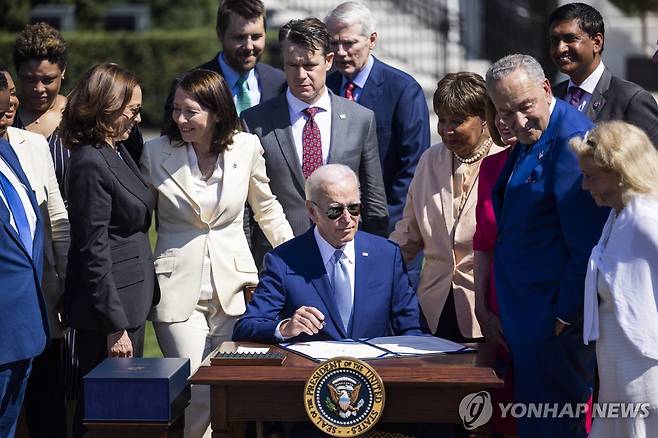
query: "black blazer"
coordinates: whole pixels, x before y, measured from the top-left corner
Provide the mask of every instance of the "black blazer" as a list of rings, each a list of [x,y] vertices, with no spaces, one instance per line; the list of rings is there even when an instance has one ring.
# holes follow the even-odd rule
[[[277,96],[286,90],[287,86],[285,75],[282,70],[273,67],[263,63],[257,63],[255,67],[258,80],[259,89],[261,94],[261,103],[273,98]],[[165,105],[164,121],[171,117],[173,103],[174,93],[180,77],[177,77],[172,83]],[[224,74],[220,67],[218,59],[221,52],[218,52],[214,57],[205,63],[198,66],[193,69],[204,69],[217,72],[224,78]]]
[[[658,148],[658,106],[651,94],[638,85],[612,75],[611,71],[606,67],[585,110],[587,116],[595,123],[612,120],[622,120],[639,127],[644,130],[651,140],[656,148]],[[568,89],[568,80],[555,85],[553,89],[556,98],[567,99]]]
[[[136,328],[143,324],[152,305],[159,301],[159,290],[156,286],[152,252],[147,238],[156,198],[148,188],[132,158],[123,146],[119,145],[120,156],[107,145],[97,146],[85,145],[76,148],[71,153],[66,180],[71,238],[64,299],[66,320],[74,329],[93,330],[109,333],[128,328]]]

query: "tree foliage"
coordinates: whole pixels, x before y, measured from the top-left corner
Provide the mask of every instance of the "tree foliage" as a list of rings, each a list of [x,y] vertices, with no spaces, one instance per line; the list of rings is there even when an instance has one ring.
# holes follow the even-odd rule
[[[23,28],[29,21],[29,13],[32,8],[41,4],[71,4],[75,6],[76,26],[78,30],[93,30],[102,28],[103,13],[106,9],[118,4],[145,4],[150,6],[152,23],[152,27],[158,29],[185,29],[203,27],[213,27],[214,23],[218,0],[188,0],[184,2],[177,0],[0,0],[0,30],[15,32]]]

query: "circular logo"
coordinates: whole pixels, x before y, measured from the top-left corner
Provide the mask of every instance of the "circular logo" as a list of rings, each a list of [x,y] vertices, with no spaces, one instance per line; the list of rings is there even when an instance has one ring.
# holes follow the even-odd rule
[[[310,421],[325,433],[335,437],[356,436],[363,434],[375,425],[382,415],[385,401],[385,394],[383,382],[375,370],[368,364],[358,359],[347,357],[337,357],[321,364],[315,369],[307,381],[304,390],[304,405]]]
[[[468,430],[472,430],[487,423],[491,418],[493,411],[490,394],[486,391],[481,391],[476,393],[471,393],[465,396],[461,401],[459,405],[459,413],[463,423],[464,428]]]

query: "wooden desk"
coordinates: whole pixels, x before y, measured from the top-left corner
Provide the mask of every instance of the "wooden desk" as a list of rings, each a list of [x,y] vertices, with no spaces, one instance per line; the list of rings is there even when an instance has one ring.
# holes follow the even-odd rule
[[[492,351],[484,345],[478,353],[472,353],[367,361],[377,370],[384,382],[386,395],[384,412],[380,421],[401,423],[430,422],[461,423],[458,411],[459,402],[468,393],[502,386],[502,381],[496,377],[489,365]],[[214,438],[229,438],[231,423],[247,421],[307,421],[303,400],[303,390],[307,379],[318,364],[306,358],[287,351],[288,356],[283,366],[212,366],[202,367],[190,378],[190,383],[211,385],[211,424]]]

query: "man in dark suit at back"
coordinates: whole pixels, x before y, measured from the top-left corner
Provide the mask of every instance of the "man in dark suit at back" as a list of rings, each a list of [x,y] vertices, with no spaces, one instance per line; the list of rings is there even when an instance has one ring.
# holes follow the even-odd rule
[[[605,66],[601,58],[604,47],[605,28],[602,16],[596,9],[583,3],[569,3],[558,8],[549,15],[549,30],[551,57],[561,72],[569,76],[569,79],[556,85],[553,90],[555,96],[566,101],[588,116],[592,121],[623,120],[642,128],[652,140],[654,146],[658,148],[658,106],[652,95],[638,85],[614,76]]]
[[[361,200],[364,208],[362,229],[375,234],[387,235],[388,215],[378,151],[374,113],[366,108],[332,93],[325,85],[327,71],[331,68],[333,60],[328,30],[322,22],[315,18],[292,20],[281,28],[279,35],[288,87],[288,92],[241,113],[245,129],[257,135],[263,147],[270,187],[283,207],[286,217],[297,237],[312,226],[305,207],[304,185],[307,177],[317,168],[324,164],[333,163],[345,164],[358,175],[362,194]],[[252,250],[258,266],[270,247],[260,228],[255,227],[252,236]]]
[[[226,81],[231,90],[238,114],[244,110],[274,97],[284,91],[286,86],[285,76],[281,70],[259,62],[264,51],[266,40],[266,29],[265,8],[261,0],[222,0],[219,5],[217,13],[216,32],[222,48],[213,58],[195,68],[207,69],[219,73]],[[174,91],[177,81],[175,80],[170,91],[165,108],[165,118],[170,117]]]
[[[396,223],[401,219],[408,189],[420,156],[430,145],[429,113],[422,88],[411,76],[382,62],[371,54],[378,37],[372,12],[361,3],[349,1],[341,4],[331,11],[325,20],[330,33],[336,71],[328,76],[327,85],[334,93],[361,104],[375,113],[379,152],[389,212],[389,233],[393,231]]]
[[[32,359],[44,350],[49,335],[44,302],[40,289],[42,271],[44,236],[42,222],[34,193],[20,165],[18,158],[9,143],[0,137],[0,416],[0,437],[13,438],[31,368]],[[0,75],[0,119],[9,108],[9,91],[5,75]]]

